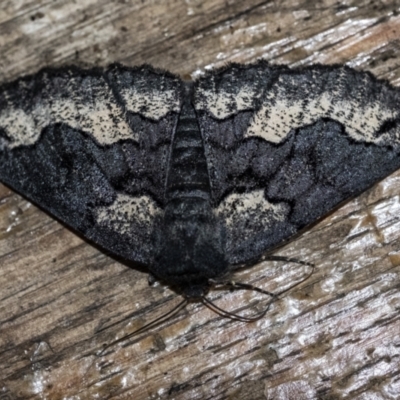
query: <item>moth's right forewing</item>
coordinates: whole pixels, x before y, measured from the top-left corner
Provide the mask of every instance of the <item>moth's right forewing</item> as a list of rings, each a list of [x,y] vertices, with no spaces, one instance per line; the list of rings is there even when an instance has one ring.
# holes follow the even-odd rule
[[[376,182],[400,167],[400,90],[364,72],[359,72],[347,67],[315,65],[298,69],[290,69],[284,66],[271,66],[262,61],[248,66],[233,65],[210,73],[195,83],[195,103],[209,167],[213,201],[216,212],[225,223],[227,230],[227,259],[231,265],[253,261],[318,219],[344,201],[359,194]]]

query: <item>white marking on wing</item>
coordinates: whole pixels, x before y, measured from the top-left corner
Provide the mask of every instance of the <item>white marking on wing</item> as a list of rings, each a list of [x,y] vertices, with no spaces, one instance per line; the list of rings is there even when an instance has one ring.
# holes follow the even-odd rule
[[[318,86],[318,76],[306,87],[297,84],[295,78],[290,79],[282,75],[268,93],[259,111],[254,115],[244,137],[259,136],[270,142],[279,143],[286,138],[290,131],[314,123],[321,118],[330,118],[343,124],[349,136],[358,141],[364,141],[379,144],[389,139],[393,142],[400,143],[400,127],[391,130],[388,134],[376,136],[376,133],[385,121],[398,118],[400,111],[395,104],[388,104],[378,98],[372,98],[370,102],[365,96],[370,87],[371,83],[367,78],[353,89],[354,98],[347,94],[345,99],[338,89],[322,91]],[[341,89],[346,89],[346,72],[342,71],[339,76],[338,88],[341,84]]]
[[[231,194],[219,205],[215,211],[218,216],[223,218],[226,224],[228,232],[228,242],[231,240],[229,232],[231,229],[241,233],[241,239],[244,241],[254,236],[258,233],[264,232],[272,228],[276,223],[283,222],[287,217],[289,209],[286,203],[278,203],[274,204],[269,202],[264,195],[264,190],[256,190],[251,192],[242,194]]]
[[[9,93],[2,92],[7,105],[0,112],[0,126],[11,140],[10,142],[2,141],[11,148],[23,145],[32,145],[38,140],[44,127],[59,123],[63,123],[82,131],[96,139],[100,145],[109,145],[125,139],[132,139],[138,141],[140,132],[132,130],[126,120],[126,111],[130,111],[155,120],[159,120],[171,111],[180,112],[180,90],[163,90],[163,88],[149,89],[144,82],[135,82],[139,87],[133,86],[122,87],[120,93],[125,103],[123,107],[119,104],[108,84],[102,76],[70,76],[68,71],[63,75],[49,78],[46,74],[42,78],[40,92],[30,93],[29,84],[24,81],[19,81],[16,89]],[[32,102],[21,106],[20,101],[17,97],[20,93],[26,96],[32,96]]]
[[[238,93],[228,92],[224,90],[197,89],[195,105],[196,110],[206,110],[212,114],[212,116],[218,119],[224,119],[240,111],[248,110],[252,108],[255,99],[260,95],[255,87],[244,85],[239,89]]]
[[[177,90],[152,90],[144,92],[139,90],[134,87],[129,87],[121,90],[121,95],[123,98],[129,111],[140,114],[147,118],[158,120],[166,116],[170,111],[179,112],[180,110],[180,102]]]
[[[373,135],[380,127],[383,121],[398,117],[399,114],[393,110],[389,110],[378,103],[373,104],[363,107],[357,107],[357,103],[348,101],[335,102],[334,99],[327,93],[325,93],[318,99],[310,101],[305,106],[304,101],[296,103],[291,102],[283,98],[279,98],[275,101],[272,100],[270,104],[264,104],[253,118],[244,137],[259,136],[270,142],[279,143],[288,135],[291,130],[316,122],[319,118],[331,118],[341,123],[345,126],[348,133],[353,139],[377,143],[382,139]]]
[[[118,194],[117,198],[111,205],[98,208],[96,214],[96,220],[99,225],[104,225],[116,232],[124,235],[131,234],[139,236],[151,235],[154,220],[162,211],[150,197],[146,196],[135,197],[124,194]],[[138,228],[144,231],[137,231]]]
[[[12,141],[8,147],[12,148],[23,145],[31,145],[35,143],[40,136],[42,129],[47,126],[58,123],[63,123],[68,125],[73,128],[82,130],[96,139],[99,144],[107,145],[130,138],[138,141],[138,133],[133,132],[126,122],[122,111],[119,106],[110,99],[106,100],[97,98],[94,103],[82,103],[78,104],[71,100],[42,101],[30,111],[26,111],[12,106],[0,112],[0,125],[5,131]]]

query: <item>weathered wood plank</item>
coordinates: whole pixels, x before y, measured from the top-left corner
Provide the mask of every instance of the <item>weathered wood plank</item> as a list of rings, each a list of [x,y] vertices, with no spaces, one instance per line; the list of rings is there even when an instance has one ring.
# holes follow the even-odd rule
[[[336,399],[395,398],[400,391],[400,203],[399,198],[400,176],[398,172],[335,212],[278,252],[315,263],[318,267],[310,280],[274,304],[266,318],[251,325],[222,319],[200,305],[193,304],[163,327],[130,341],[129,346],[116,345],[100,358],[94,354],[102,345],[136,329],[144,323],[171,309],[179,300],[170,289],[160,286],[149,288],[146,275],[112,259],[3,186],[0,192],[0,396],[16,399],[50,398],[183,399],[230,398],[253,399]],[[277,63],[296,65],[315,63],[344,63],[368,70],[400,86],[400,9],[395,1],[314,1],[300,0],[276,1],[188,0],[118,1],[10,1],[2,1],[0,13],[0,81],[33,72],[47,65],[123,62],[129,65],[148,63],[168,69],[187,78],[208,67],[219,66],[229,61],[247,62],[263,57]],[[237,279],[275,291],[306,273],[302,266],[263,263],[238,274]],[[215,293],[214,297],[220,306],[233,310],[253,301],[254,295]]]

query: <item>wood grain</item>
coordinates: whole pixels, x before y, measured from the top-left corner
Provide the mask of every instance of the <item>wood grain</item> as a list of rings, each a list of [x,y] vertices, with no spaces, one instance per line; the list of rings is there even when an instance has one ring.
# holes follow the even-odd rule
[[[400,391],[400,177],[397,172],[321,221],[277,253],[315,263],[317,269],[309,280],[275,303],[266,317],[255,323],[247,324],[225,320],[198,304],[190,304],[186,310],[161,327],[121,344],[110,347],[103,355],[97,355],[103,346],[171,309],[180,300],[170,289],[159,285],[149,288],[146,273],[131,269],[106,255],[3,186],[0,193],[0,399],[296,399],[395,399]],[[224,0],[82,0],[78,1],[2,0],[0,12],[0,80],[5,81],[50,65],[77,64],[106,64],[117,61],[130,65],[149,63],[189,78],[210,67],[222,65],[229,61],[248,62],[262,57],[274,63],[297,65],[316,63],[345,63],[359,69],[368,70],[400,87],[400,7],[395,0],[390,1]],[[237,274],[236,278],[275,292],[305,275],[306,268],[292,264],[265,262]],[[222,307],[235,311],[258,298],[245,293],[214,293],[211,297]]]

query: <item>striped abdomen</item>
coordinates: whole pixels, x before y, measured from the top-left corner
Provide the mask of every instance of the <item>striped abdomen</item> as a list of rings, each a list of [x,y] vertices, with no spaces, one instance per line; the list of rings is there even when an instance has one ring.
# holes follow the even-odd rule
[[[196,115],[188,94],[182,107],[176,130],[171,154],[166,191],[166,205],[161,227],[157,227],[156,246],[157,250],[154,263],[150,269],[156,276],[180,289],[189,297],[198,297],[203,295],[207,292],[209,285],[209,279],[223,275],[228,266],[225,257],[225,232],[224,227],[215,216],[210,203],[210,184],[207,165],[201,133],[197,122]]]

